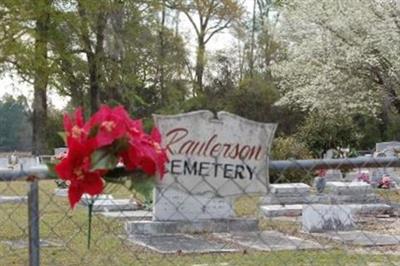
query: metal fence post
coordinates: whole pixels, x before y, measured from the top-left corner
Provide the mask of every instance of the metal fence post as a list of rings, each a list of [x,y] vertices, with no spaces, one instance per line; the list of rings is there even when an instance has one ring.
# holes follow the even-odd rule
[[[37,177],[32,179],[29,186],[28,197],[28,212],[29,234],[29,266],[40,266],[40,246],[39,223],[39,199],[38,186],[39,186]]]

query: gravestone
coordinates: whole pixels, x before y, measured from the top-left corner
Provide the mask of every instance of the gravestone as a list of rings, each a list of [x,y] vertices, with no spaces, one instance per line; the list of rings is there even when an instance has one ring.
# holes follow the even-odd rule
[[[338,231],[351,230],[355,228],[355,222],[353,217],[351,208],[345,205],[332,205],[312,204],[310,205],[305,205],[303,209],[302,218],[302,225],[303,231],[308,232]]]
[[[400,142],[396,141],[392,141],[390,142],[386,142],[376,143],[376,153],[385,154],[386,156],[387,157],[392,156],[396,156],[396,152],[400,152]]]
[[[285,183],[281,184],[270,184],[270,190],[267,196],[264,197],[262,203],[268,205],[279,204],[283,205],[290,204],[295,204],[308,202],[308,200],[310,193],[310,186],[304,183]]]
[[[361,195],[367,195],[373,192],[370,184],[363,182],[327,182],[326,187],[326,191],[333,194],[340,195],[352,195],[356,197],[358,197]]]
[[[271,191],[263,200],[263,204],[260,208],[261,212],[267,217],[292,216],[301,216],[304,206],[311,204],[344,204],[351,209],[353,214],[362,215],[376,215],[393,212],[393,208],[382,201],[379,196],[374,193],[371,186],[364,182],[327,182],[324,193],[312,194],[308,192],[307,184],[292,183],[294,184],[277,184],[271,185]],[[282,189],[274,190],[276,193],[272,193],[272,186],[282,187]]]
[[[327,181],[340,181],[343,179],[343,175],[340,169],[328,169],[324,177],[325,177]],[[333,149],[329,149],[323,156],[324,159],[332,159],[337,158],[338,154],[339,154],[337,150]]]
[[[57,147],[59,148],[55,148],[54,151],[54,155],[57,156],[63,155],[67,153],[68,152],[68,148],[66,147]]]
[[[374,157],[392,157],[394,156],[399,157],[400,151],[400,142],[396,141],[390,141],[392,142],[388,142],[376,143],[376,152],[374,153]],[[392,180],[394,180],[397,185],[399,185],[400,183],[400,172],[399,168],[390,167],[386,167],[384,168],[377,168],[373,169],[371,177],[372,183],[376,186],[378,185],[381,179],[384,175],[386,175],[390,176]]]
[[[242,219],[236,217],[233,204],[237,196],[255,194],[266,194],[268,185],[268,167],[269,151],[276,125],[254,122],[226,112],[219,112],[216,118],[210,111],[197,111],[191,113],[169,116],[155,115],[155,122],[162,135],[162,144],[166,149],[169,156],[169,162],[167,166],[167,173],[155,188],[153,214],[152,221],[136,222],[130,222],[125,226],[128,233],[149,233],[181,231],[196,232],[242,230],[246,231],[257,229],[256,219]]]

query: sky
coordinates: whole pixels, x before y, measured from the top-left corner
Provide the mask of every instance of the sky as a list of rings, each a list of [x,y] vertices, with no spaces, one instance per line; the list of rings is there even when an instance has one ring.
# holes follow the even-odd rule
[[[19,95],[23,94],[27,97],[29,102],[32,102],[33,96],[33,89],[32,85],[22,81],[16,74],[12,75],[11,73],[3,73],[0,77],[0,98],[6,94]],[[234,45],[235,40],[228,29],[214,36],[207,45],[207,52],[214,52],[222,49],[226,49]],[[185,16],[181,13],[180,18],[180,26],[179,30],[189,44],[191,55],[195,53],[196,46],[195,35],[193,30],[189,22]],[[68,97],[63,97],[59,95],[53,90],[50,89],[48,100],[51,105],[58,109],[63,109],[68,102]],[[250,10],[253,2],[253,0],[243,0],[244,5],[247,10]]]

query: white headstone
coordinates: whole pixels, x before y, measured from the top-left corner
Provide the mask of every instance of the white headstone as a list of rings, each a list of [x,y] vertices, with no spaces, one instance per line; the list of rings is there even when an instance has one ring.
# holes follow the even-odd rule
[[[346,195],[362,195],[367,194],[372,192],[372,188],[370,184],[363,182],[327,182],[326,185],[326,190],[331,193],[335,194]]]
[[[54,154],[55,156],[62,155],[66,154],[68,152],[68,148],[66,147],[59,147],[54,149]]]
[[[217,119],[210,111],[199,111],[190,113],[172,116],[155,116],[156,124],[163,136],[162,143],[167,150],[170,160],[167,167],[167,172],[162,181],[157,185],[154,202],[153,219],[160,221],[187,220],[220,219],[227,219],[235,217],[232,201],[235,197],[245,194],[267,193],[269,148],[276,128],[276,124],[268,124],[251,121],[226,112],[219,112]]]
[[[343,205],[331,205],[313,204],[308,205],[304,205],[302,215],[302,227],[305,232],[313,232],[334,231],[338,231],[351,230],[355,228],[355,222],[352,214],[352,210],[349,206]]]
[[[376,152],[385,154],[387,156],[394,156],[396,155],[396,151],[399,151],[400,153],[400,142],[396,141],[392,141],[390,142],[386,142],[376,143]]]

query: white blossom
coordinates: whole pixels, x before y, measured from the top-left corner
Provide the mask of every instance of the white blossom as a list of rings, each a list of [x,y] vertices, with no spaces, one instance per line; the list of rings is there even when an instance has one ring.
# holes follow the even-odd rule
[[[282,45],[287,49],[283,59],[273,64],[272,71],[274,77],[278,79],[282,97],[278,104],[297,106],[303,110],[310,111],[316,110],[320,111],[341,112],[350,114],[359,113],[378,115],[385,97],[394,103],[400,90],[400,6],[398,1],[356,0],[287,0],[282,7],[281,21],[278,35]]]

